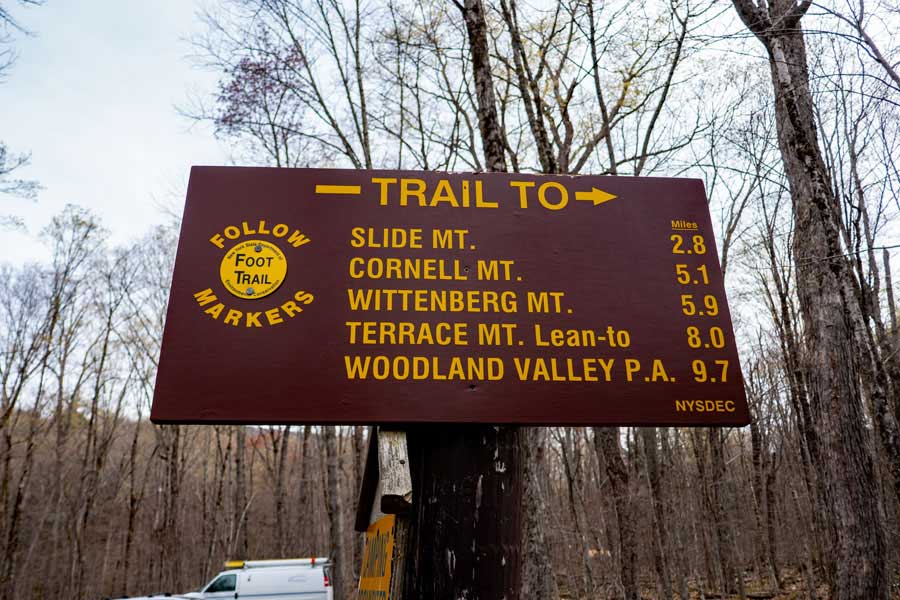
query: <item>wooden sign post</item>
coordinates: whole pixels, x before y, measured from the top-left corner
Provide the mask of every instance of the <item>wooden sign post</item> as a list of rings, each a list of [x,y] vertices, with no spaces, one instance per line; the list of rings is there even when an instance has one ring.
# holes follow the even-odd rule
[[[456,426],[451,427],[417,426],[404,431],[371,430],[365,475],[357,510],[356,530],[367,533],[366,556],[378,549],[378,540],[370,534],[391,523],[392,551],[389,561],[389,587],[386,581],[373,584],[361,577],[359,588],[360,597],[378,597],[369,590],[390,588],[389,599],[478,597],[483,598],[518,598],[519,583],[521,474],[517,471],[518,457],[499,453],[505,448],[518,448],[505,437],[516,430],[510,427]],[[490,458],[490,465],[474,464],[469,461],[474,455]],[[367,563],[364,557],[363,574]]]
[[[369,443],[362,486],[358,502],[355,527],[358,532],[367,532],[366,545],[359,585],[360,599],[372,588],[388,591],[384,598],[402,598],[411,508],[413,504],[413,491],[407,446],[406,432],[392,431],[371,427],[369,435]],[[369,535],[372,530],[389,530],[391,551],[385,553],[386,568],[382,580],[371,586],[365,579],[366,556],[375,549],[376,540]]]

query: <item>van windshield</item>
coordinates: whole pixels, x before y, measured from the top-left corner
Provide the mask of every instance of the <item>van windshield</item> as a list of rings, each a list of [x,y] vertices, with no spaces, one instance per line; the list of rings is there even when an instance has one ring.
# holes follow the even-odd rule
[[[236,585],[236,574],[227,574],[219,577],[207,586],[203,591],[207,593],[216,592],[226,592],[235,591]]]

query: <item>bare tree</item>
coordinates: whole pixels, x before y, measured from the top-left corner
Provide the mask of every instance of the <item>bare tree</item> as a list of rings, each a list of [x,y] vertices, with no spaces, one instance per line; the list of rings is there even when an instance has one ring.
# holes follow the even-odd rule
[[[620,444],[618,427],[594,428],[594,437],[595,449],[605,469],[611,485],[611,491],[613,496],[618,534],[618,557],[619,573],[622,589],[622,597],[626,600],[640,600],[639,581],[639,566],[637,558],[637,527],[635,509],[632,494],[629,488],[631,477],[625,461],[622,457]]]
[[[324,429],[325,459],[325,465],[326,497],[330,539],[331,543],[330,554],[331,560],[336,563],[336,576],[333,584],[335,598],[345,598],[352,584],[349,576],[352,571],[349,564],[349,555],[344,540],[344,505],[338,473],[339,469],[339,460],[336,435],[336,427],[327,425]]]
[[[868,31],[867,23],[873,16],[866,6],[865,0],[845,0],[842,6],[823,3],[815,3],[816,8],[821,10],[849,26],[858,37],[858,44],[863,47],[869,56],[882,68],[892,84],[895,92],[900,92],[900,74],[897,70],[897,60],[891,58],[891,52],[886,53]],[[897,52],[897,48],[892,48],[893,52]]]
[[[860,349],[857,345],[853,277],[842,246],[837,205],[820,150],[809,83],[805,41],[799,23],[811,4],[808,0],[798,4],[795,0],[776,1],[764,9],[746,0],[732,0],[743,22],[762,42],[768,54],[774,90],[779,143],[792,198],[795,225],[794,248],[798,292],[806,337],[812,420],[827,452],[820,456],[829,513],[835,539],[834,590],[836,598],[879,598],[887,595],[886,565],[883,560],[885,545],[883,514],[878,498],[863,490],[875,488],[875,474],[864,425],[863,408],[858,386]]]
[[[29,199],[34,199],[41,188],[37,181],[15,178],[11,176],[17,170],[28,165],[31,156],[26,153],[13,154],[6,145],[0,140],[0,194]],[[3,83],[16,58],[12,45],[12,32],[27,33],[20,23],[14,18],[8,7],[0,3],[0,83]],[[0,218],[0,228],[19,228],[23,227],[21,220],[12,215],[2,214]],[[42,4],[44,0],[18,0],[18,3],[24,6],[30,5],[34,6]]]
[[[30,199],[35,198],[40,187],[36,181],[10,178],[13,172],[29,164],[30,159],[30,155],[26,154],[12,154],[5,144],[0,143],[0,194],[5,194]]]

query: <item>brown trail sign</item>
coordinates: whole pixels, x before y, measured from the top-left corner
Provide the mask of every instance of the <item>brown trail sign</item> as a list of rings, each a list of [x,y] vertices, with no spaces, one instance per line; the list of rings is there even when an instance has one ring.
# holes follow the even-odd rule
[[[378,171],[197,167],[192,170],[178,251],[151,418],[162,423],[484,423],[563,425],[743,425],[749,421],[742,380],[707,204],[701,181],[684,179]]]
[[[493,424],[584,425],[743,425],[750,420],[712,228],[701,181],[680,179],[201,167],[192,170],[178,251],[151,418],[161,423],[341,423],[402,424],[398,431],[373,430],[355,526],[368,534],[358,593],[360,598],[515,598],[519,597],[521,467],[517,429]]]

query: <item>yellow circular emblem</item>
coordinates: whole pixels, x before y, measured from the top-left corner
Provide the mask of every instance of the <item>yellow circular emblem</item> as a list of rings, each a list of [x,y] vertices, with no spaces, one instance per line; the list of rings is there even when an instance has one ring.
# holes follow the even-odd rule
[[[220,277],[223,284],[231,294],[244,299],[255,299],[264,297],[276,291],[286,277],[287,263],[284,253],[276,246],[270,242],[261,240],[246,240],[237,244],[226,253],[220,264]]]

